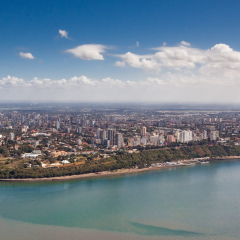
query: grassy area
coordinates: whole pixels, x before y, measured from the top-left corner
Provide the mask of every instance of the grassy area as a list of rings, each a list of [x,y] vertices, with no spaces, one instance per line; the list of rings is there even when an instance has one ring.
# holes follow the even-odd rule
[[[18,167],[23,166],[23,164],[28,162],[28,160],[24,159],[19,159],[8,157],[0,157],[0,168],[3,169],[3,168],[7,169],[11,169],[20,168]]]

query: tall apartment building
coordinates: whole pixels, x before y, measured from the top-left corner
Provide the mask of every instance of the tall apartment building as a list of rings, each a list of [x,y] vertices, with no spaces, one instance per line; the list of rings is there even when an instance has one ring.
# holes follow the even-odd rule
[[[218,137],[219,139],[219,131],[210,131],[209,136],[211,141],[216,141],[217,139]]]
[[[56,129],[59,130],[60,128],[60,122],[59,118],[56,122]]]
[[[101,137],[101,130],[102,132],[101,128],[98,128],[97,131],[97,139],[100,139]]]
[[[124,147],[124,139],[122,134],[121,133],[117,133],[116,136],[116,144],[119,149],[123,147]]]
[[[9,136],[9,140],[13,141],[15,137],[15,134],[14,133],[10,133]]]
[[[207,131],[205,130],[204,129],[202,133],[203,135],[203,139],[208,139]]]
[[[107,139],[107,131],[106,130],[102,130],[100,135],[100,139],[103,139],[101,140]]]
[[[141,133],[140,131],[141,136],[145,136],[146,134],[146,127],[144,125],[141,129]]]
[[[77,129],[76,127],[77,133],[81,134],[82,132],[82,127],[78,126]]]
[[[108,139],[110,142],[110,144],[111,146],[115,145],[115,139],[116,129],[112,128],[109,128],[108,131]]]
[[[169,144],[173,142],[176,142],[176,138],[172,135],[167,135],[167,143],[169,143]]]
[[[193,140],[192,137],[192,131],[188,130],[183,130],[185,131],[180,131],[176,132],[176,137],[178,142],[186,143]]]

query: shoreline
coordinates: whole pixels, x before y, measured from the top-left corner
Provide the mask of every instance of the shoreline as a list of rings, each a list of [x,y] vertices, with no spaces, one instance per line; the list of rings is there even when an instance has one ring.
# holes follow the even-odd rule
[[[31,182],[52,181],[70,180],[81,179],[95,178],[104,177],[109,177],[113,176],[131,174],[149,171],[154,170],[164,169],[178,167],[183,167],[188,165],[173,165],[175,166],[170,166],[152,167],[137,169],[118,169],[117,171],[109,172],[111,171],[106,171],[95,173],[89,173],[76,175],[62,176],[57,177],[41,178],[36,178],[8,179],[0,179],[0,182],[27,182]],[[208,159],[207,158],[208,161],[227,160],[240,160],[240,156],[229,156],[225,157],[219,157]],[[189,160],[184,160],[189,162],[194,161],[191,159]]]
[[[32,182],[51,181],[71,180],[78,179],[98,178],[103,177],[108,177],[120,175],[134,174],[134,173],[150,171],[153,170],[170,168],[175,167],[182,167],[180,166],[165,166],[163,167],[153,167],[137,169],[120,169],[116,171],[110,172],[111,171],[106,171],[95,173],[90,173],[75,175],[64,176],[45,178],[33,178],[13,179],[0,179],[0,181],[4,181],[13,182],[17,181],[18,182]]]

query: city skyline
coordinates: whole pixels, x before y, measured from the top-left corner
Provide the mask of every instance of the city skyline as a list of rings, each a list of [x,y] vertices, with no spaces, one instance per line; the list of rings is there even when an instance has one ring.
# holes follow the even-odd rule
[[[0,101],[68,101],[159,102],[192,102],[237,103],[240,99],[238,95],[240,67],[240,48],[237,40],[239,34],[238,13],[239,1],[233,1],[229,4],[224,1],[200,1],[169,2],[149,1],[130,1],[112,2],[107,0],[99,2],[95,0],[87,1],[71,1],[71,5],[65,1],[36,2],[32,1],[13,1],[3,2],[0,17],[2,24],[1,29],[0,86]]]

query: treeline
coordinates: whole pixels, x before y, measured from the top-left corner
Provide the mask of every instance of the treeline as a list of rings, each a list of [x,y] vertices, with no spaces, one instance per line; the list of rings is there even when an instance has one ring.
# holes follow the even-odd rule
[[[18,150],[15,150],[15,143],[14,145],[13,141],[8,141],[5,145],[1,146],[0,147],[0,154],[4,157],[9,157],[10,155],[12,156],[17,155],[19,156],[24,153],[29,153],[33,151],[34,149],[33,147],[28,145],[24,144],[20,146],[19,146]]]
[[[6,169],[0,169],[0,178],[4,179],[15,178],[34,178],[53,177],[75,175],[81,174],[98,172],[105,171],[112,171],[117,169],[128,168],[133,168],[137,167],[142,168],[150,166],[152,163],[172,161],[186,159],[206,157],[240,156],[240,146],[219,146],[221,145],[211,146],[205,145],[199,146],[200,145],[188,147],[163,149],[155,150],[141,151],[137,153],[127,154],[129,153],[124,153],[119,155],[113,156],[109,158],[96,161],[89,160],[83,165],[75,165],[57,168],[28,168]]]

